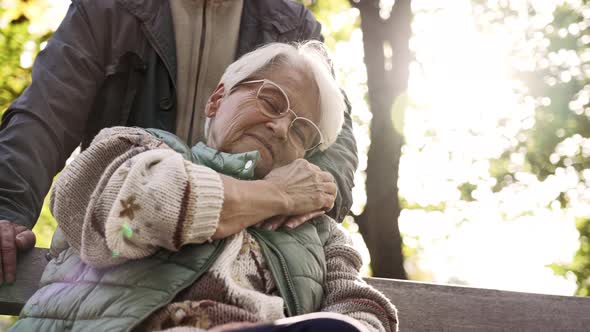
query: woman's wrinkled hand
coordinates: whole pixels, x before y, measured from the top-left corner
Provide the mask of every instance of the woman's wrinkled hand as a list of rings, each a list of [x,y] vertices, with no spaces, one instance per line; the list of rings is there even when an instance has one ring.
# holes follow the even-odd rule
[[[336,197],[337,187],[333,176],[329,173],[303,159],[297,159],[288,165],[272,170],[264,179],[255,181],[244,181],[221,175],[224,191],[224,201],[216,231],[212,236],[213,240],[224,238],[237,233],[244,229],[270,219],[273,230],[284,224],[288,227],[294,228],[332,208]]]
[[[289,164],[272,170],[264,179],[274,185],[278,190],[284,202],[285,211],[282,215],[295,216],[302,215],[317,211],[328,211],[333,207],[337,192],[337,186],[333,176],[328,172],[323,171],[317,166],[304,159],[298,159]]]

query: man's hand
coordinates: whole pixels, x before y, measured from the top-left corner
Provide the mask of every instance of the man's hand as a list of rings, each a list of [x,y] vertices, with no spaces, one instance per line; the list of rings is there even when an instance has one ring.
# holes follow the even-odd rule
[[[16,277],[17,250],[27,250],[35,246],[36,238],[33,232],[24,226],[15,224],[12,222],[5,220],[0,220],[0,285],[4,283],[10,284],[14,282]]]

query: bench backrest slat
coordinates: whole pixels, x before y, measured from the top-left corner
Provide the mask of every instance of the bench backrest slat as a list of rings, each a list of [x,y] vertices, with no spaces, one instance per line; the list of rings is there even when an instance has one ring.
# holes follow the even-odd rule
[[[38,288],[39,282],[44,269],[48,261],[46,257],[47,249],[36,248],[23,253],[19,253],[18,259],[17,274],[16,282],[12,285],[6,285],[0,286],[0,314],[9,315],[18,315],[23,305],[32,295]]]
[[[386,294],[399,310],[400,330],[405,331],[564,331],[590,331],[590,297],[561,296],[515,292],[414,282],[375,278],[367,278],[368,283]]]

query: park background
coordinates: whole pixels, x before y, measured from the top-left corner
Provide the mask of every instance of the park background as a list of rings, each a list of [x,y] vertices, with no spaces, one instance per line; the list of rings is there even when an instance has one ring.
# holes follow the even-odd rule
[[[355,177],[354,202],[350,216],[343,221],[367,261],[362,272],[367,275],[528,292],[590,296],[590,4],[585,0],[479,0],[475,1],[389,0],[308,0],[303,2],[319,19],[337,71],[338,79],[352,103],[354,129],[358,143],[360,164]],[[0,116],[29,83],[32,63],[66,13],[70,0],[0,0]],[[37,246],[48,247],[56,224],[45,204],[35,228]]]

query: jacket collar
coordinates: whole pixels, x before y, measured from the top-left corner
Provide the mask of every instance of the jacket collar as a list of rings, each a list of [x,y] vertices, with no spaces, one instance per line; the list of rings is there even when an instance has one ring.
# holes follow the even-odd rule
[[[116,0],[120,4],[132,14],[138,18],[142,21],[147,21],[154,17],[159,10],[164,4],[168,6],[168,1],[155,1],[133,0]]]
[[[176,86],[177,69],[176,46],[174,31],[170,7],[168,1],[123,0],[116,1],[129,12],[140,20],[145,30],[147,39],[164,63],[168,71],[174,85]]]

